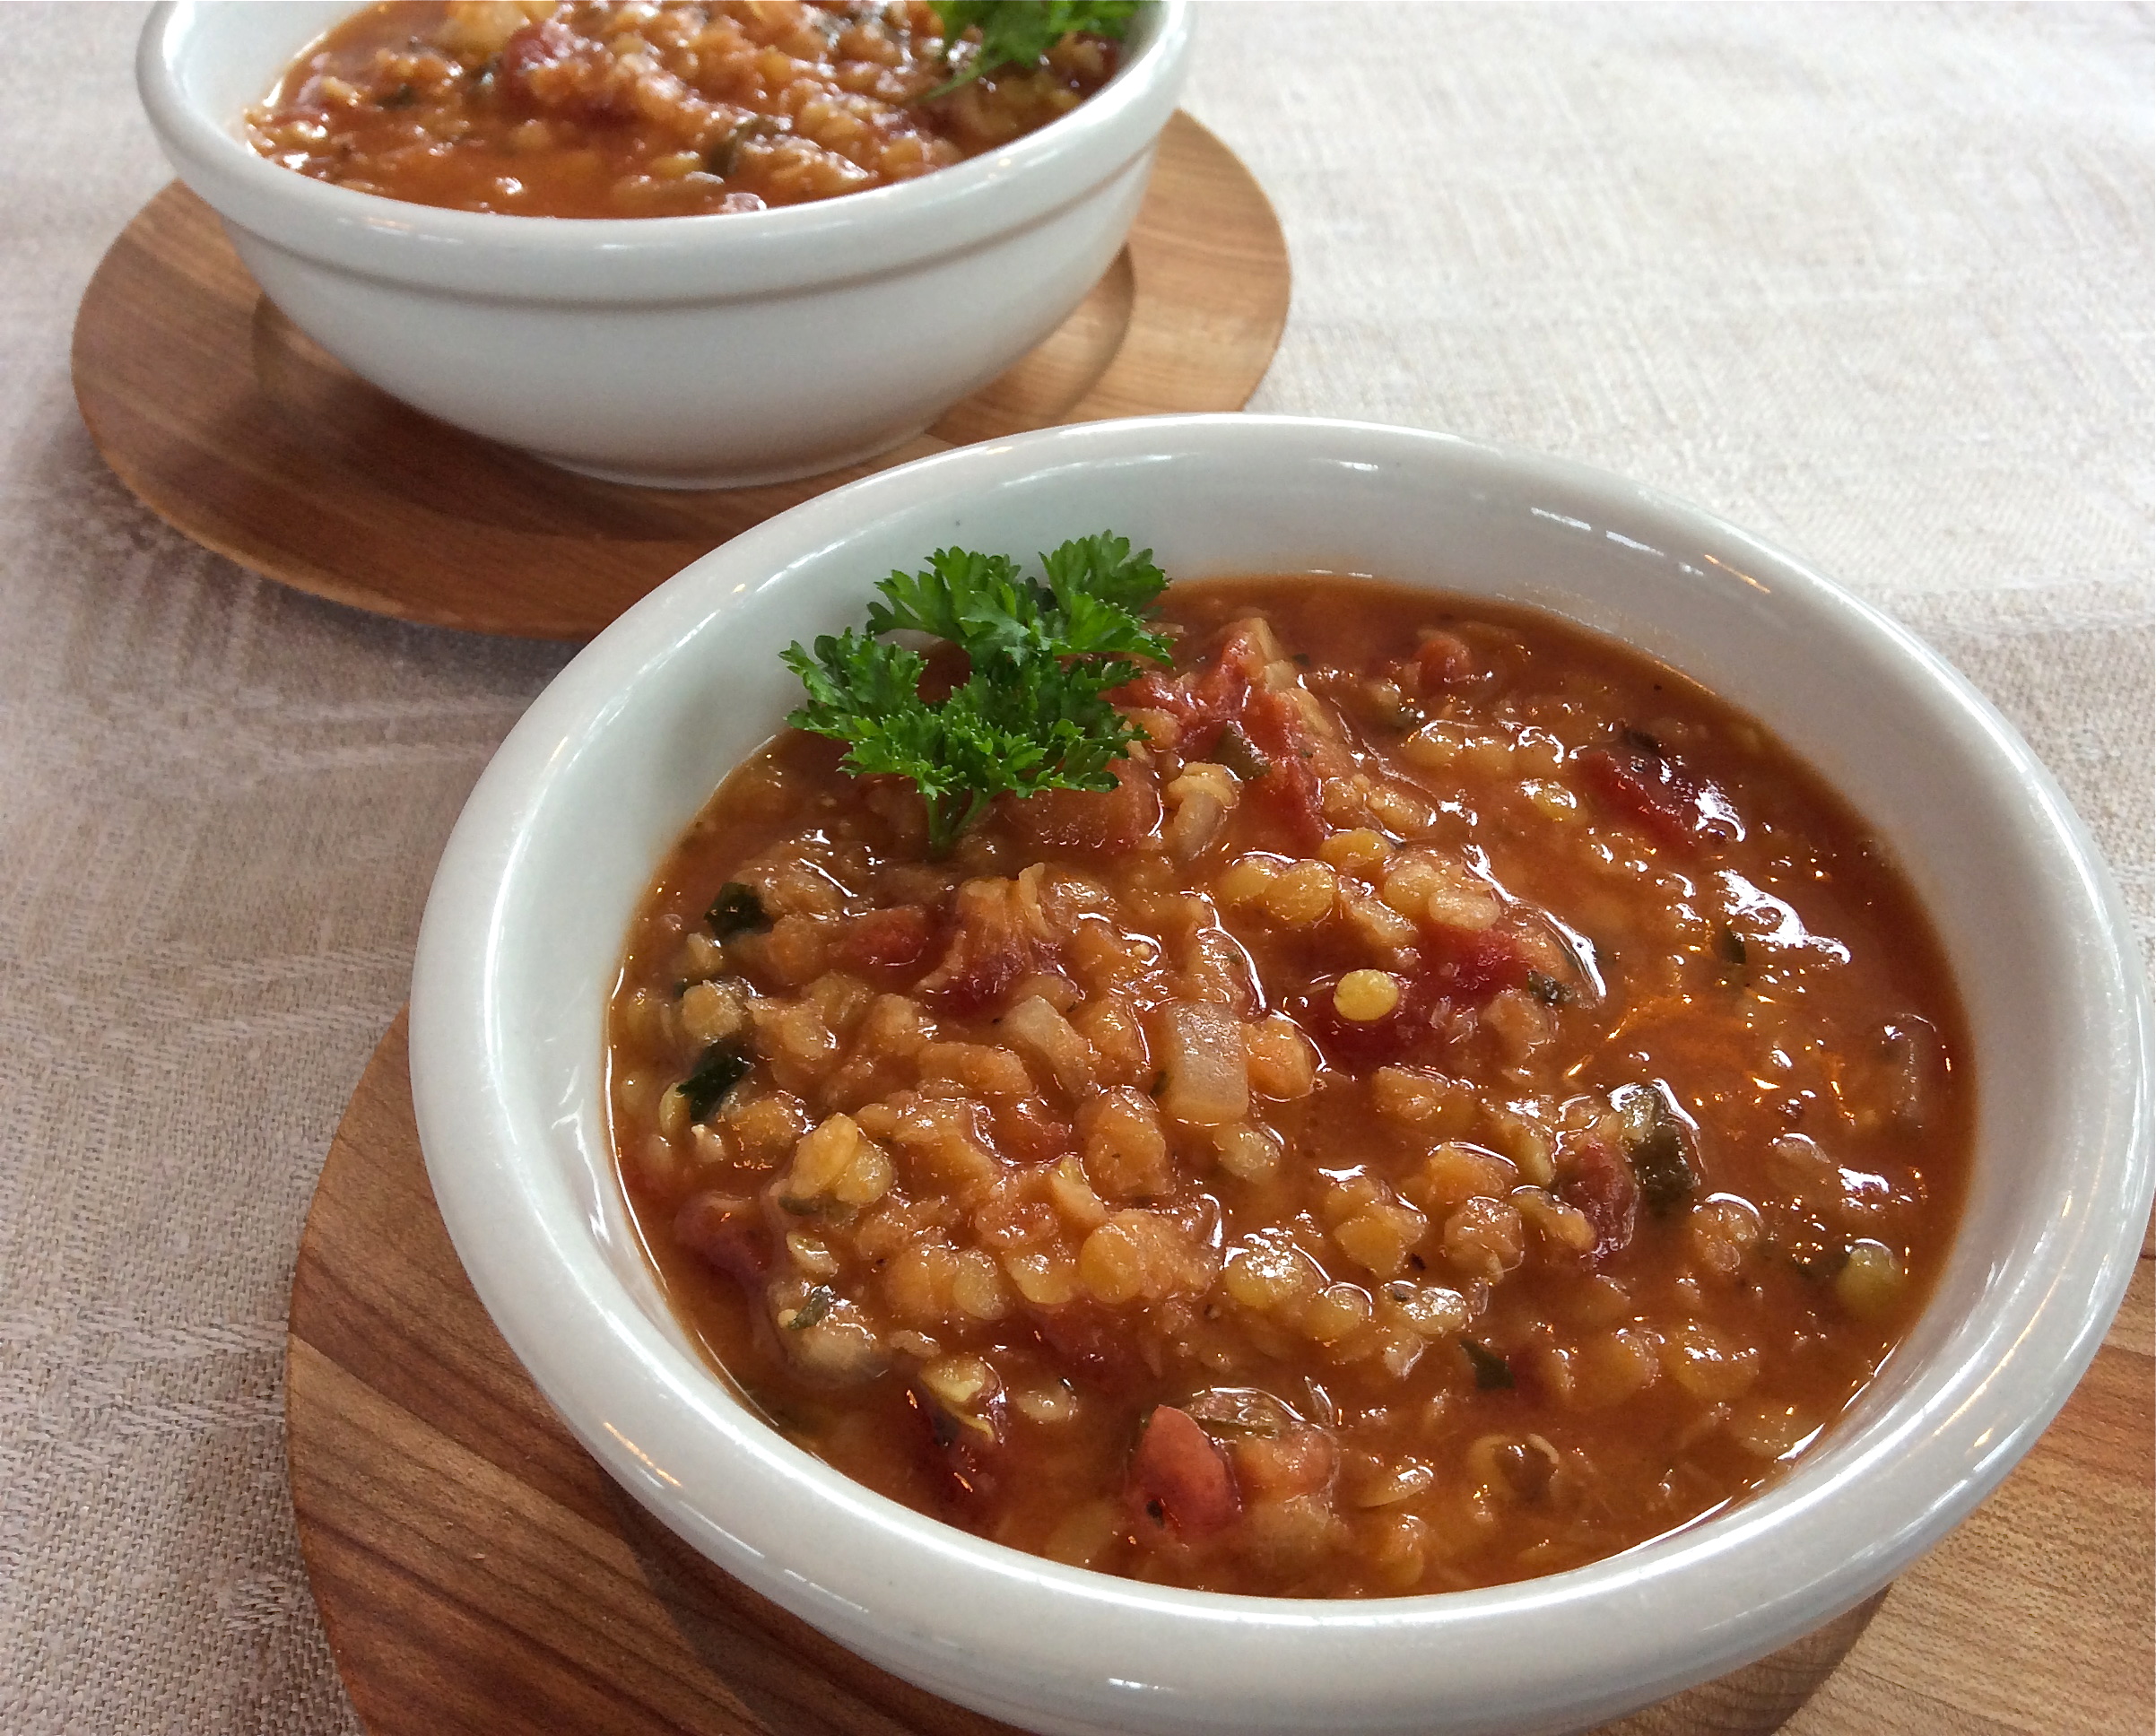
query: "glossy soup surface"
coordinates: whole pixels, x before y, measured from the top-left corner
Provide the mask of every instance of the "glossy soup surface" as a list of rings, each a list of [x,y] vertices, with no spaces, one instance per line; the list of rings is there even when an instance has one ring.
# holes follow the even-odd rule
[[[972,1532],[1063,1561],[1177,1585],[1289,1595],[1387,1595],[1489,1584],[1584,1564],[1689,1523],[1756,1489],[1842,1411],[1911,1324],[1945,1255],[1964,1186],[1971,1115],[1966,1037],[1952,983],[1927,921],[1856,817],[1742,713],[1638,654],[1547,617],[1367,583],[1284,577],[1178,585],[1164,598],[1178,661],[1117,696],[1151,738],[1112,793],[1006,801],[943,862],[926,862],[911,786],[846,777],[834,743],[789,732],[735,772],[667,860],[635,922],[609,1024],[613,1127],[628,1196],[674,1306],[714,1360],[788,1436],[869,1486]]]
[[[263,156],[318,179],[413,203],[510,214],[580,218],[694,215],[804,203],[908,179],[1011,142],[1074,108],[1114,74],[1118,45],[1082,32],[1065,38],[1036,67],[1004,66],[950,91],[952,45],[926,0],[710,0],[709,4],[655,4],[646,0],[384,0],[345,21],[300,56],[248,120],[249,143]]]

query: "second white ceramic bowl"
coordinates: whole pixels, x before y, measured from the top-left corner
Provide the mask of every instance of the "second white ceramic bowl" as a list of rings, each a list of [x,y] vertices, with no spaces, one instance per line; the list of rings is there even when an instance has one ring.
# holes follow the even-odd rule
[[[874,477],[785,514],[699,560],[596,639],[533,706],[480,781],[446,851],[423,922],[410,1024],[414,1097],[432,1185],[462,1259],[502,1332],[577,1436],[639,1498],[711,1559],[880,1665],[980,1711],[1063,1736],[1255,1736],[1297,1732],[1433,1736],[1574,1731],[1783,1646],[1884,1584],[1995,1486],[2050,1419],[2092,1355],[2132,1271],[2151,1202],[2148,1004],[2115,890],[2053,780],[1986,702],[1917,640],[1813,572],[1713,517],[1601,473],[1434,435],[1346,423],[1223,416],[1095,424],[965,449]],[[1776,1485],[1712,1520],[1594,1566],[1496,1590],[1360,1602],[1253,1599],[1170,1591],[1057,1566],[960,1533],[869,1493],[768,1430],[700,1361],[661,1298],[626,1212],[606,1140],[602,1017],[632,912],[665,851],[730,768],[778,726],[794,682],[775,655],[787,642],[859,622],[874,580],[950,542],[1023,555],[1108,525],[1152,547],[1171,575],[1343,571],[1546,608],[1644,647],[1757,715],[1870,819],[1931,911],[1957,975],[1972,1029],[1980,1110],[1973,1178],[1954,1254],[1926,1313],[1852,1410]]]
[[[271,7],[231,0],[165,0],[150,13],[137,52],[137,86],[160,143],[184,181],[218,212],[239,256],[274,305],[326,350],[378,388],[440,420],[582,472],[650,485],[699,487],[769,482],[825,470],[901,443],[1042,340],[1074,308],[1116,256],[1142,202],[1159,134],[1173,114],[1190,44],[1191,0],[1156,0],[1134,20],[1123,65],[1106,88],[1065,117],[1010,145],[917,179],[822,202],[743,214],[567,221],[446,210],[387,199],[314,180],[258,157],[246,143],[240,118],[304,48],[353,8],[349,0],[298,0]]]

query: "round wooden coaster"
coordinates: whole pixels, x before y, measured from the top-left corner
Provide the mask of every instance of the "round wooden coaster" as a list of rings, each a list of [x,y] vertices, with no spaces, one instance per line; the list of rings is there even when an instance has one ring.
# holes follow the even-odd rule
[[[952,1706],[861,1661],[696,1556],[620,1489],[561,1427],[499,1336],[465,1279],[433,1202],[414,1130],[402,1014],[374,1054],[333,1142],[298,1254],[287,1342],[287,1447],[291,1494],[304,1554],[330,1645],[359,1715],[373,1736],[986,1736],[1009,1727]],[[1843,1659],[1885,1593],[1787,1650],[1604,1729],[1604,1736],[1759,1736],[1782,1727]]]
[[[436,422],[361,382],[313,344],[259,294],[208,206],[178,184],[156,195],[111,247],[86,290],[74,329],[72,364],[78,403],[95,443],[116,473],[153,511],[194,540],[274,580],[359,608],[428,624],[531,638],[587,638],[688,561],[775,513],[873,471],[959,445],[1056,423],[1151,412],[1239,410],[1268,368],[1288,312],[1289,262],[1280,227],[1261,189],[1230,152],[1195,120],[1178,113],[1164,133],[1149,192],[1124,252],[1065,325],[999,378],[952,408],[928,434],[866,464],[788,483],[729,490],[656,490],[587,479]]]

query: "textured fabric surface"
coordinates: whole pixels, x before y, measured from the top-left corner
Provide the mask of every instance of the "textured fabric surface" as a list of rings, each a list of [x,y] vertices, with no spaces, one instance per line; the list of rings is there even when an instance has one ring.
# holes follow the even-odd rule
[[[1801,553],[1906,621],[1969,673],[2052,765],[2110,855],[2147,943],[2152,848],[2152,27],[2144,8],[1481,8],[1209,4],[1190,107],[1247,159],[1274,199],[1293,247],[1297,288],[1287,338],[1256,407],[1432,425],[1592,460],[1689,497]],[[66,358],[74,307],[103,248],[167,176],[131,96],[135,5],[11,6],[0,90],[0,1731],[342,1732],[354,1728],[306,1591],[284,1489],[280,1428],[282,1324],[293,1250],[321,1156],[367,1055],[403,998],[426,883],[449,825],[490,751],[568,653],[396,625],[290,594],[191,545],[140,508],[100,463],[74,411]]]

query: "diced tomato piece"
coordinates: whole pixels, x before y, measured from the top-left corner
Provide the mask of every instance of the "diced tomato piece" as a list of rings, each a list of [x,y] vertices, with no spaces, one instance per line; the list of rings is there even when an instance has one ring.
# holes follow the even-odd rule
[[[1060,1158],[1074,1149],[1074,1134],[1066,1120],[1056,1119],[1039,1098],[1001,1098],[991,1108],[998,1148],[1008,1157],[1026,1163],[1047,1163]]]
[[[1106,696],[1111,702],[1123,708],[1155,710],[1167,713],[1181,722],[1188,722],[1195,707],[1189,690],[1163,672],[1151,668]]]
[[[904,1398],[921,1424],[916,1444],[924,1467],[940,1486],[945,1500],[962,1520],[984,1517],[992,1511],[1002,1485],[1007,1454],[1008,1432],[1004,1401],[1000,1393],[990,1399],[983,1415],[964,1418],[952,1413],[922,1387],[908,1386]]]
[[[603,45],[582,37],[561,21],[552,18],[519,27],[505,42],[496,67],[495,88],[508,106],[591,121],[626,119],[633,116],[632,81],[622,76],[613,57]]]
[[[1157,1529],[1171,1529],[1187,1540],[1196,1540],[1220,1532],[1240,1516],[1241,1504],[1232,1470],[1218,1445],[1187,1413],[1172,1406],[1157,1405],[1143,1425],[1129,1466],[1128,1494],[1131,1506],[1141,1523]]]
[[[1154,780],[1127,759],[1112,765],[1117,788],[1107,792],[1051,790],[1007,804],[1013,827],[1034,848],[1117,856],[1131,852],[1160,826],[1162,809]]]
[[[1211,659],[1178,679],[1156,670],[1147,671],[1108,696],[1118,705],[1162,711],[1176,718],[1188,735],[1242,717],[1251,697],[1254,679],[1264,662],[1252,629],[1231,632]]]
[[[1425,638],[1417,651],[1414,662],[1424,692],[1471,681],[1477,673],[1471,647],[1462,639],[1450,632],[1436,631]]]
[[[1233,723],[1267,761],[1267,770],[1246,786],[1245,798],[1280,823],[1289,841],[1306,853],[1314,852],[1326,834],[1322,816],[1319,743],[1314,741],[1303,713],[1290,694],[1255,684],[1265,661],[1253,629],[1231,632],[1212,661],[1178,681],[1150,672],[1128,683],[1114,696],[1119,704],[1163,711],[1178,719],[1187,742],[1215,742],[1220,729]]]
[[[1658,843],[1689,853],[1706,841],[1732,841],[1743,836],[1733,809],[1718,790],[1700,780],[1665,752],[1647,744],[1647,737],[1630,737],[1621,750],[1594,749],[1580,755],[1579,763],[1590,788],[1616,813],[1637,823]]]
[[[1355,1074],[1404,1059],[1419,1046],[1433,1039],[1432,1002],[1417,981],[1405,985],[1397,1006],[1384,1018],[1369,1021],[1349,1020],[1338,1011],[1334,1000],[1338,977],[1323,978],[1288,1009],[1330,1063]]]
[[[1030,969],[1030,960],[1025,954],[988,952],[973,955],[961,969],[943,976],[949,961],[936,973],[941,978],[933,987],[924,985],[923,989],[941,1010],[959,1018],[974,1015],[1000,1002],[1019,977]]]
[[[1268,762],[1268,769],[1248,787],[1248,795],[1281,822],[1291,840],[1305,852],[1314,853],[1325,837],[1320,786],[1307,725],[1295,702],[1283,693],[1261,690],[1250,692],[1238,725]]]
[[[1577,1167],[1572,1175],[1559,1185],[1560,1194],[1586,1216],[1595,1231],[1596,1241],[1591,1257],[1596,1264],[1628,1246],[1636,1227],[1639,1192],[1637,1180],[1628,1161],[1602,1140],[1590,1138],[1578,1149]]]
[[[516,30],[503,43],[495,69],[495,88],[501,95],[526,96],[529,77],[539,69],[571,58],[580,40],[566,24],[553,18],[526,24]]]
[[[1326,835],[1321,810],[1321,785],[1315,770],[1299,757],[1280,761],[1250,788],[1250,798],[1276,818],[1295,846],[1313,855]]]
[[[1063,1370],[1102,1387],[1113,1387],[1140,1376],[1145,1372],[1143,1358],[1131,1337],[1126,1324],[1096,1302],[1082,1300],[1031,1312],[1030,1321],[1045,1350]]]
[[[839,963],[863,975],[903,976],[919,970],[935,939],[935,922],[929,910],[918,905],[899,905],[870,912],[849,920],[835,949]]]
[[[753,1296],[759,1291],[769,1268],[769,1254],[763,1236],[740,1202],[712,1193],[694,1194],[680,1207],[673,1225],[675,1239],[712,1267],[733,1279]]]
[[[1252,743],[1277,768],[1284,759],[1306,760],[1310,743],[1308,725],[1298,705],[1285,693],[1269,690],[1249,692],[1235,720]]]
[[[1530,969],[1527,958],[1516,937],[1502,929],[1474,931],[1439,924],[1428,929],[1430,965],[1404,984],[1398,1005],[1384,1018],[1367,1021],[1346,1019],[1334,1003],[1337,977],[1322,978],[1288,1008],[1331,1063],[1354,1073],[1404,1059],[1442,1044],[1442,1023],[1452,1008],[1481,1008],[1500,991],[1525,985]]]
[[[955,893],[948,926],[949,941],[935,968],[917,985],[917,991],[933,999],[944,1011],[961,1016],[978,1012],[997,1003],[1021,977],[1042,967],[1055,953],[1055,942],[1042,935],[1021,906],[1016,883],[1005,879],[965,881]]]
[[[1241,714],[1255,681],[1265,661],[1258,648],[1254,630],[1245,628],[1230,633],[1212,662],[1197,673],[1192,684],[1192,692],[1204,716],[1224,719]]]
[[[1529,971],[1529,961],[1516,937],[1499,928],[1471,932],[1447,924],[1435,925],[1435,949],[1438,958],[1430,977],[1430,989],[1455,1005],[1482,1006],[1500,991],[1525,985]]]

